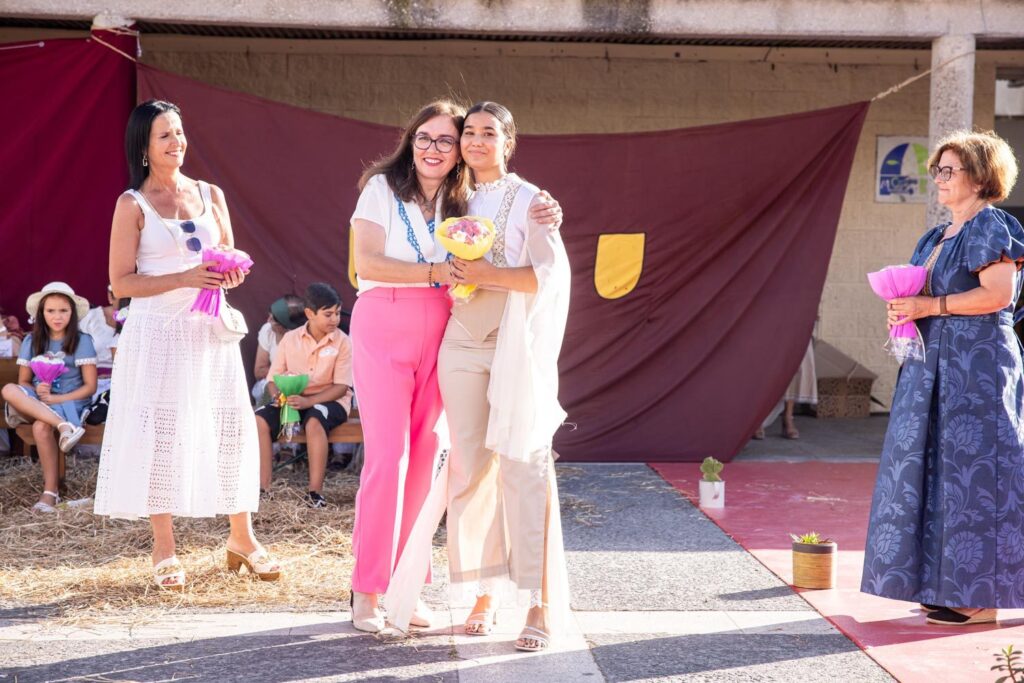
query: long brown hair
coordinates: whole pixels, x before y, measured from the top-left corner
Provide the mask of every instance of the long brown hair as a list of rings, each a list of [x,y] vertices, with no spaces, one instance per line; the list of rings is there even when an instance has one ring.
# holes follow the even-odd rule
[[[465,108],[449,100],[437,100],[425,106],[413,116],[404,129],[396,149],[389,155],[383,157],[367,168],[361,176],[358,186],[361,191],[373,176],[383,173],[391,190],[403,201],[414,201],[423,195],[415,172],[412,140],[418,128],[431,119],[440,116],[449,116],[452,120],[460,136],[462,131],[465,117]],[[438,190],[441,195],[441,209],[442,219],[466,214],[470,185],[469,174],[461,158],[444,180]]]
[[[61,297],[69,303],[71,310],[69,322],[64,334],[62,349],[66,355],[73,355],[77,348],[80,336],[79,332],[77,311],[75,302],[65,295],[57,293],[51,293],[41,299],[34,316],[32,335],[32,355],[37,356],[49,352],[50,338],[50,333],[44,317],[45,303],[50,297]]]

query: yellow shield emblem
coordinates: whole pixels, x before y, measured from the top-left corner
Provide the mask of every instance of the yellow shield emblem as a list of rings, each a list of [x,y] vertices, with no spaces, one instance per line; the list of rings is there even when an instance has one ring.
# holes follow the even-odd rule
[[[635,288],[640,278],[643,267],[645,240],[645,233],[632,233],[628,234],[603,234],[599,236],[596,258],[594,279],[597,292],[603,299],[614,299],[624,297]]]

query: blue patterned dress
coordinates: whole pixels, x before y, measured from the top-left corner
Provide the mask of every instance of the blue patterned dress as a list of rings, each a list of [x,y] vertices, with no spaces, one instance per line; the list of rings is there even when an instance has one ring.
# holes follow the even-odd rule
[[[863,592],[893,599],[965,608],[1024,608],[1024,379],[1020,347],[1012,326],[1013,305],[991,315],[932,317],[917,320],[926,348],[924,361],[906,360],[899,374],[873,496],[861,586]],[[934,296],[966,292],[979,286],[978,270],[1008,257],[1020,268],[1024,258],[1024,231],[1015,217],[989,206],[965,223],[960,232],[945,242],[930,274],[930,292]],[[947,226],[929,230],[918,244],[910,263],[924,266]],[[1017,274],[1014,301],[1020,295],[1022,278]]]

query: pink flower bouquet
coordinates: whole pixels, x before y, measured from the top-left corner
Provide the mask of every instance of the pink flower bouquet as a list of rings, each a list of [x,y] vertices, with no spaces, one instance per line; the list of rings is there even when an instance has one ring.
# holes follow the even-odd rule
[[[40,383],[51,384],[67,370],[63,353],[55,354],[49,353],[33,357],[28,364],[30,368]]]
[[[495,235],[495,229],[492,221],[486,218],[473,216],[448,218],[437,229],[438,240],[453,255],[466,260],[475,260],[483,257],[492,247]],[[476,284],[460,284],[450,289],[450,295],[454,298],[467,301],[477,286]]]
[[[245,252],[235,249],[219,247],[203,249],[202,257],[203,261],[217,261],[215,265],[208,269],[213,272],[224,273],[231,270],[240,269],[247,272],[254,264],[253,260]],[[216,318],[220,313],[221,293],[218,289],[201,289],[190,310],[205,313]]]
[[[869,273],[867,277],[874,292],[887,302],[897,298],[916,296],[923,289],[927,276],[927,269],[921,266],[907,265],[898,265],[885,267],[880,271]],[[923,339],[917,326],[913,321],[908,320],[891,328],[886,345],[890,353],[901,363],[910,358],[923,361],[925,351]]]

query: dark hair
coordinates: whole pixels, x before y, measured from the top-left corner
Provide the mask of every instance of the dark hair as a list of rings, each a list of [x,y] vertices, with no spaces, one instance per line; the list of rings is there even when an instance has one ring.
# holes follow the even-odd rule
[[[505,157],[506,166],[515,150],[517,129],[512,114],[508,108],[498,103],[491,101],[482,101],[476,103],[470,107],[466,113],[467,119],[471,114],[478,113],[486,113],[490,114],[496,118],[500,125],[503,133],[511,142],[510,148]]]
[[[80,336],[78,325],[77,309],[74,301],[68,296],[58,293],[50,293],[40,299],[34,318],[32,334],[32,355],[37,356],[49,352],[50,338],[49,329],[46,324],[44,314],[45,302],[52,297],[62,297],[70,305],[71,313],[68,325],[65,331],[62,348],[63,352],[68,355],[74,354],[77,348]]]
[[[341,305],[341,298],[337,291],[330,284],[322,282],[315,282],[308,286],[305,293],[305,307],[317,312],[323,309]]]
[[[413,201],[422,193],[414,167],[412,139],[421,125],[438,116],[447,116],[452,119],[458,135],[462,132],[465,113],[464,107],[448,100],[438,100],[425,106],[413,116],[404,129],[397,146],[391,154],[381,158],[366,169],[360,179],[358,186],[361,191],[373,176],[383,173],[390,188],[398,198],[404,201]],[[446,177],[439,188],[442,200],[441,205],[442,218],[446,218],[465,215],[467,208],[469,185],[469,175],[464,164],[460,159]]]
[[[148,177],[149,167],[143,165],[143,159],[146,155],[148,150],[152,125],[155,118],[161,114],[172,112],[181,115],[180,109],[175,104],[165,101],[152,99],[138,105],[131,113],[127,125],[125,135],[125,150],[129,173],[129,189],[139,190],[144,180]]]

